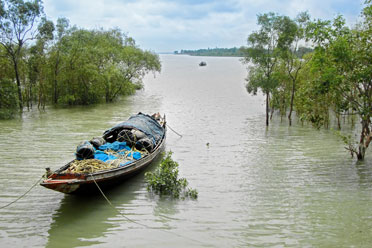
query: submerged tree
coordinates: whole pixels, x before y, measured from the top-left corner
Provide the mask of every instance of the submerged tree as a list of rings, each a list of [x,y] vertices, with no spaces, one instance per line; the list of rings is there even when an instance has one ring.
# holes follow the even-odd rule
[[[256,94],[259,89],[266,95],[266,126],[269,126],[269,117],[270,95],[278,88],[278,81],[275,70],[279,62],[281,49],[288,47],[293,39],[288,30],[296,28],[289,17],[279,15],[272,13],[258,15],[258,25],[260,25],[260,29],[249,35],[248,40],[248,48],[245,49],[245,56],[244,61],[248,66],[249,73],[247,79],[248,82],[246,86],[248,93]]]
[[[0,46],[0,76],[1,74],[0,81],[0,119],[7,119],[12,118],[17,111],[18,107],[17,96],[17,91],[16,84],[14,84],[14,74],[12,71],[12,66],[8,59],[4,54],[5,54],[4,48]]]
[[[361,122],[361,132],[357,144],[353,143],[346,136],[342,139],[348,144],[347,149],[360,160],[364,160],[366,151],[372,140],[372,20],[372,0],[367,0],[362,13],[362,22],[354,28],[346,27],[343,16],[338,16],[332,21],[315,20],[311,22],[307,13],[301,13],[295,20],[271,13],[258,16],[258,23],[261,27],[259,31],[251,33],[248,38],[249,47],[245,49],[246,53],[245,62],[249,64],[249,71],[247,87],[248,92],[256,94],[259,89],[266,95],[266,125],[268,125],[269,107],[279,109],[283,114],[289,105],[288,119],[291,126],[292,113],[295,109],[301,121],[308,121],[318,128],[322,126],[328,128],[331,119],[330,111],[334,112],[337,122],[338,128],[341,129],[340,116],[345,115],[357,115]],[[305,38],[311,40],[314,49],[307,49],[311,54],[301,55],[298,44],[302,42]],[[269,104],[271,94],[273,102]]]
[[[364,19],[362,25],[355,29],[350,31],[342,27],[341,32],[336,33],[336,37],[329,48],[335,67],[338,73],[337,84],[335,87],[336,93],[342,98],[342,102],[347,102],[343,105],[351,110],[360,117],[361,124],[361,131],[359,143],[356,147],[350,147],[351,152],[356,155],[359,160],[363,160],[367,149],[372,139],[371,127],[372,109],[372,45],[371,41],[372,33],[372,4],[364,8],[363,15]],[[339,24],[335,21],[335,25]],[[343,21],[340,25],[345,23]]]
[[[358,27],[351,29],[345,25],[345,20],[340,16],[336,17],[332,22],[319,20],[314,22],[309,26],[313,35],[312,40],[316,45],[312,60],[309,69],[309,76],[307,86],[301,88],[302,94],[315,99],[312,101],[308,101],[307,115],[307,119],[318,126],[323,122],[327,122],[329,109],[333,109],[336,113],[336,117],[350,113],[358,116],[361,122],[361,134],[358,142],[355,146],[349,139],[344,139],[348,145],[347,149],[360,160],[364,159],[366,151],[372,139],[371,127],[372,109],[372,45],[371,41],[372,33],[372,6],[370,2],[364,9],[362,14],[363,20]]]
[[[160,71],[161,65],[157,55],[136,47],[134,39],[123,34],[119,29],[106,30],[89,30],[73,28],[63,32],[65,33],[50,49],[49,64],[50,68],[49,85],[52,90],[53,100],[54,103],[71,105],[81,104],[85,105],[103,101],[112,102],[120,96],[130,94],[141,87],[142,79],[146,73]]]
[[[292,123],[292,115],[294,108],[294,104],[296,89],[299,79],[300,72],[303,68],[305,64],[310,60],[310,56],[304,56],[300,52],[300,42],[304,41],[306,37],[306,32],[307,24],[310,18],[307,12],[303,12],[298,15],[294,21],[287,18],[287,24],[282,26],[286,27],[282,32],[285,38],[286,42],[280,47],[281,51],[281,58],[283,63],[290,82],[290,96],[289,111],[288,115],[289,125],[293,124]]]
[[[69,31],[69,23],[68,19],[64,18],[58,18],[55,30],[55,34],[54,34],[51,47],[49,53],[49,62],[48,66],[50,67],[50,79],[52,91],[53,100],[51,101],[55,104],[59,103],[58,102],[59,94],[59,77],[60,73],[64,68],[63,58],[63,54],[62,45],[65,41],[64,37],[66,36]]]
[[[0,44],[5,48],[6,54],[12,61],[17,87],[19,107],[22,112],[23,107],[23,103],[20,71],[19,67],[23,49],[27,41],[34,39],[36,36],[37,31],[36,27],[40,19],[43,12],[42,4],[41,0],[30,1],[26,2],[22,0],[6,0],[0,2]]]
[[[102,30],[104,29],[90,30],[82,29],[75,26],[70,27],[69,22],[66,18],[58,18],[56,25],[44,17],[42,0],[6,0],[0,2],[0,119],[9,117],[18,110],[12,108],[17,105],[21,112],[25,103],[29,109],[36,102],[42,108],[48,103],[65,105],[90,104],[106,101],[111,102],[123,95],[131,94],[142,87],[142,80],[146,73],[160,71],[161,67],[158,55],[141,49],[137,46],[134,39],[125,35],[120,29]]]

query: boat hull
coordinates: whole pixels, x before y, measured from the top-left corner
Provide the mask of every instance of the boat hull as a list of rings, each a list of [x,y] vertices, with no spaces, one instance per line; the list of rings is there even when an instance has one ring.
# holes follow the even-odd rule
[[[158,157],[165,148],[166,132],[165,123],[164,125],[164,134],[160,142],[150,154],[132,163],[125,166],[103,171],[96,172],[91,174],[59,174],[67,168],[72,161],[59,169],[53,174],[41,182],[40,185],[53,190],[68,194],[96,194],[100,192],[96,184],[98,184],[101,189],[106,189],[123,182],[127,179],[135,175],[146,168]]]

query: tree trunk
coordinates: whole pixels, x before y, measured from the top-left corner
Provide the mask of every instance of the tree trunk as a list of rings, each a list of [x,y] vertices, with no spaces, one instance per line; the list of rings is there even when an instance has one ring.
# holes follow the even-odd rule
[[[57,104],[58,102],[58,83],[57,79],[59,72],[59,55],[58,57],[54,67],[54,85],[53,83],[54,90],[54,94],[53,98],[54,104]]]
[[[292,124],[291,115],[292,117],[293,107],[294,100],[295,90],[295,81],[293,81],[292,84],[292,90],[291,95],[290,108],[288,116],[289,124],[290,127]]]
[[[23,112],[23,100],[22,95],[21,84],[19,74],[18,67],[18,63],[14,57],[13,60],[15,72],[17,87],[19,103],[19,107],[21,112]]]
[[[269,92],[266,92],[266,126],[269,126]]]
[[[361,133],[359,145],[357,155],[358,160],[364,160],[366,150],[368,147],[372,139],[372,136],[369,127],[370,123],[370,119],[368,116],[365,121],[364,119],[362,122],[362,131]]]
[[[275,112],[275,110],[273,107],[270,112],[270,122],[272,120],[274,112]]]
[[[58,99],[57,86],[58,88],[57,83],[58,83],[56,78],[54,80],[54,95],[53,100],[54,98],[54,104],[57,104],[58,103]],[[56,75],[54,76],[56,77]]]
[[[28,100],[27,106],[28,104],[28,109],[31,108],[31,110],[33,106],[32,105],[33,98],[32,89],[32,82],[29,83],[28,97],[27,102]]]
[[[105,88],[105,99],[106,103],[107,103],[111,102],[109,101],[110,97],[110,92],[109,85],[108,82]]]

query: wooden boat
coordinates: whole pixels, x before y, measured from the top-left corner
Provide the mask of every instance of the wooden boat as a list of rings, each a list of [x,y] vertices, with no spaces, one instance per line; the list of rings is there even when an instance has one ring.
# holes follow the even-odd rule
[[[161,153],[165,146],[166,134],[166,122],[165,116],[155,120],[163,130],[163,133],[156,144],[152,151],[139,159],[132,162],[124,166],[90,173],[66,173],[66,169],[68,169],[75,160],[73,160],[49,175],[40,183],[40,185],[53,190],[69,194],[92,194],[99,193],[99,190],[96,184],[97,183],[100,188],[107,188],[120,183],[129,177],[134,175],[145,168]]]

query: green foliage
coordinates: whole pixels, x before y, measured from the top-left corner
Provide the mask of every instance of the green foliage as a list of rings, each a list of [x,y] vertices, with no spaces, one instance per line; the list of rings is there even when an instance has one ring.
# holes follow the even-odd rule
[[[49,83],[53,88],[54,101],[60,104],[76,105],[77,104],[83,105],[95,103],[102,101],[111,102],[123,95],[131,94],[137,89],[141,87],[142,79],[147,72],[154,71],[160,71],[161,66],[158,56],[154,54],[140,49],[136,47],[133,39],[124,35],[120,30],[116,29],[107,31],[101,30],[96,30],[90,31],[82,29],[72,29],[67,34],[63,35],[53,47],[51,51],[52,55],[49,62],[51,66],[50,71],[52,72]],[[61,28],[58,33],[62,33]]]
[[[38,36],[39,40],[52,40],[53,38],[53,32],[55,31],[55,27],[53,22],[49,20],[48,21],[45,17],[43,18],[42,18],[38,28],[39,32]]]
[[[294,109],[302,122],[310,122],[315,128],[329,127],[331,116],[335,116],[339,130],[341,127],[341,115],[357,115],[361,121],[361,132],[358,145],[352,144],[348,138],[343,138],[348,150],[359,159],[363,159],[367,148],[372,140],[372,45],[371,41],[372,33],[372,1],[366,0],[366,5],[362,12],[362,21],[354,28],[347,27],[345,20],[341,15],[337,16],[332,20],[311,20],[306,12],[299,14],[293,21],[288,17],[270,13],[258,15],[259,30],[250,34],[248,38],[248,46],[245,50],[246,55],[244,60],[248,65],[249,74],[247,78],[248,82],[246,88],[249,93],[256,94],[260,89],[266,96],[266,120],[270,105],[271,111],[278,108],[282,114],[289,108],[288,120],[291,125],[291,114]],[[314,48],[302,48],[298,45],[309,40]]]
[[[288,58],[296,58],[296,56],[291,56],[290,49],[292,42],[296,37],[296,33],[298,29],[296,23],[286,16],[281,16],[274,13],[258,14],[258,24],[260,28],[259,30],[252,33],[248,36],[248,48],[244,49],[245,55],[243,62],[249,65],[249,73],[247,79],[247,83],[246,87],[248,92],[256,94],[259,89],[266,95],[266,125],[269,126],[269,106],[273,107],[275,104],[270,104],[270,97],[277,92],[281,92],[278,89],[283,81],[282,82],[283,76],[279,73],[283,71],[277,68],[280,64],[280,59],[285,57]],[[273,97],[277,104],[282,102],[278,101],[278,97]],[[293,63],[291,63],[292,68]]]
[[[234,47],[235,48],[213,48],[193,50],[181,50],[180,52],[176,51],[175,50],[174,54],[187,54],[193,56],[216,56],[235,57],[244,57],[244,52],[242,49]]]
[[[324,60],[320,64],[317,55],[313,54],[309,56],[310,61],[305,66],[299,75],[299,79],[296,92],[297,96],[294,103],[297,114],[302,122],[309,122],[318,129],[323,126],[327,126],[329,122],[329,108],[331,107],[330,103],[332,96],[329,83],[335,75],[331,69],[323,64]],[[327,71],[327,74],[322,72]]]
[[[272,98],[270,103],[270,107],[273,113],[273,110],[279,110],[281,117],[285,116],[286,114],[287,109],[289,106],[290,100],[291,84],[291,80],[287,73],[286,66],[286,64],[281,61],[280,61],[276,67],[274,72],[273,75],[275,79],[278,83],[278,86],[273,90],[272,94]]]
[[[37,33],[34,27],[41,21],[41,17],[43,13],[42,1],[40,0],[29,1],[17,0],[7,0],[1,1],[0,10],[0,44],[5,50],[5,55],[9,58],[12,63],[15,75],[17,85],[18,101],[21,112],[23,109],[23,105],[20,64],[24,59],[23,52],[24,46],[28,40],[34,39],[37,35]]]
[[[351,156],[353,157],[355,156],[353,155],[358,153],[358,147],[359,145],[357,141],[353,138],[351,134],[344,134],[339,131],[334,131],[334,134],[341,139],[346,146],[345,149],[349,151]]]
[[[312,53],[315,50],[313,49],[308,47],[300,46],[299,46],[297,50],[296,52],[295,50],[295,54],[297,58],[302,59],[303,59],[305,55]]]
[[[260,87],[264,89],[268,87],[265,83],[267,82],[265,76],[264,71],[259,68],[258,66],[253,66],[253,65],[249,67],[248,66],[248,71],[249,71],[247,79],[246,79],[249,83],[246,84],[246,88],[247,92],[251,94],[256,95]]]
[[[314,52],[309,65],[304,72],[304,78],[307,78],[298,89],[299,95],[308,98],[305,100],[301,99],[296,102],[297,110],[301,110],[302,117],[319,128],[322,125],[328,127],[329,119],[329,111],[332,109],[338,121],[338,125],[341,129],[340,119],[340,115],[347,115],[351,114],[356,115],[360,118],[362,129],[359,140],[359,144],[352,143],[350,137],[345,136],[342,138],[351,154],[356,156],[361,160],[364,158],[366,150],[371,142],[372,92],[372,46],[370,39],[372,32],[372,19],[371,2],[368,2],[362,13],[363,21],[355,28],[350,28],[345,25],[345,21],[342,16],[338,16],[332,21],[325,21],[317,20],[309,24],[309,38],[314,42],[315,46]]]
[[[1,1],[0,14],[0,30],[2,31],[1,36],[5,43],[13,42],[17,42],[18,39],[22,39],[22,41],[26,38],[22,36],[31,32],[34,24],[43,12],[42,1],[40,0],[29,1],[17,0],[7,0]]]
[[[18,105],[17,96],[17,91],[16,86],[13,82],[8,79],[4,78],[0,79],[0,119],[9,119],[13,117],[17,112],[18,114],[17,103]]]
[[[160,195],[161,196],[168,196],[176,198],[182,198],[189,197],[192,199],[197,199],[198,193],[195,189],[187,188],[188,184],[187,180],[184,178],[178,178],[178,163],[171,158],[172,152],[168,152],[155,172],[146,172],[145,177],[148,185],[147,188],[148,190]]]
[[[1,46],[0,49],[0,76],[1,74],[0,81],[0,119],[9,119],[13,117],[18,112],[17,105],[18,107],[17,88],[14,82],[14,76],[11,64],[10,65],[9,61],[6,56],[2,56],[5,52]]]
[[[70,27],[69,21],[65,18],[58,18],[56,25],[44,17],[42,1],[5,0],[0,2],[0,56],[8,58],[1,61],[13,75],[5,77],[16,84],[19,108],[23,110],[23,104],[27,102],[27,108],[37,101],[38,107],[43,107],[48,103],[64,105],[83,105],[92,104],[104,101],[109,102],[115,101],[121,96],[131,94],[142,87],[142,80],[146,73],[161,71],[161,66],[158,55],[148,51],[144,51],[137,47],[133,38],[126,36],[120,29],[102,30],[89,30]],[[34,40],[31,46],[26,43],[30,40]]]

